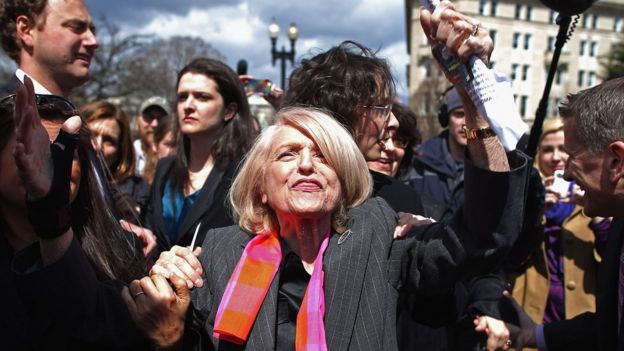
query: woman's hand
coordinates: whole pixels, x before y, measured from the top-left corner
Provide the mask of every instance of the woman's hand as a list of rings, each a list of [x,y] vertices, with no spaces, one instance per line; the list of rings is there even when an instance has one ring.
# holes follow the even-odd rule
[[[141,241],[143,247],[142,250],[145,257],[148,258],[152,255],[157,245],[155,236],[152,231],[148,229],[131,223],[124,220],[120,220],[119,222],[122,228],[127,231],[135,234]]]
[[[201,247],[197,247],[193,252],[188,247],[174,246],[171,250],[162,252],[156,262],[152,267],[150,271],[150,275],[155,274],[160,274],[169,279],[174,275],[176,275],[185,280],[188,288],[203,286],[203,280],[201,277],[203,269],[200,262],[197,258],[201,252]]]
[[[474,319],[474,324],[476,325],[475,330],[478,332],[484,332],[488,335],[486,347],[487,351],[506,350],[510,349],[512,343],[510,339],[510,333],[503,321],[487,316],[480,316]]]
[[[478,332],[485,332],[488,336],[488,350],[497,350],[496,348],[491,349],[490,345],[499,349],[508,350],[511,346],[517,350],[523,350],[523,348],[537,348],[535,332],[536,324],[515,300],[507,290],[502,293],[509,301],[512,305],[516,313],[520,325],[516,325],[498,320],[490,317],[481,317],[475,320],[476,328],[474,329]],[[501,347],[501,340],[505,345]]]
[[[414,228],[431,224],[436,222],[433,218],[410,214],[411,213],[398,212],[399,219],[396,227],[394,233],[394,239],[402,239]]]
[[[180,348],[184,333],[184,325],[187,311],[191,301],[188,289],[183,279],[173,275],[170,279],[173,289],[165,277],[156,274],[149,277],[145,277],[140,280],[134,280],[129,286],[124,288],[122,292],[122,297],[127,306],[133,320],[138,327],[152,342],[157,349],[167,349],[171,350]]]
[[[483,29],[478,21],[462,14],[457,11],[452,3],[448,1],[441,1],[433,13],[421,7],[420,12],[420,19],[422,28],[432,44],[442,43],[462,62],[466,63],[471,56],[476,55],[487,65],[494,47],[492,39],[490,38],[487,30]]]

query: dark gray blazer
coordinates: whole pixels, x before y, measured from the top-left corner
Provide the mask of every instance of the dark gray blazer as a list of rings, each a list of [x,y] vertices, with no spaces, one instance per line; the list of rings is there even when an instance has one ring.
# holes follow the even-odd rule
[[[520,230],[527,176],[527,158],[519,154],[511,154],[510,161],[514,169],[510,172],[489,172],[467,165],[466,172],[467,183],[465,209],[457,213],[450,221],[427,226],[404,240],[393,240],[392,236],[396,223],[396,215],[381,198],[373,198],[349,212],[352,227],[345,234],[332,236],[323,260],[325,276],[325,326],[328,348],[332,350],[397,350],[396,321],[397,299],[401,291],[410,291],[425,295],[449,294],[459,278],[487,271],[501,262]],[[275,349],[275,340],[278,279],[274,279],[245,345],[241,347],[211,338],[217,309],[230,276],[251,236],[235,226],[208,231],[202,246],[201,262],[204,268],[205,286],[193,291],[193,326],[187,326],[189,335],[201,334],[200,349],[227,350],[231,349],[268,350]]]

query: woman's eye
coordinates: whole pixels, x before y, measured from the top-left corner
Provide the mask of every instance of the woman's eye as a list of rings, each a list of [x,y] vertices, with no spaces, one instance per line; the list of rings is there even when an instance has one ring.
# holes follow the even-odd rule
[[[283,151],[285,152],[280,152],[277,157],[278,160],[289,160],[295,157],[296,157],[296,153],[293,151]]]

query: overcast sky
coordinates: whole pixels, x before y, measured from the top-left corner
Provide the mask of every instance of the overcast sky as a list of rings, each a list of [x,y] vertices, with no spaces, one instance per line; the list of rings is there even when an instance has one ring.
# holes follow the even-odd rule
[[[300,34],[296,44],[296,59],[330,48],[347,39],[358,41],[374,49],[379,49],[379,56],[389,59],[398,83],[398,92],[406,99],[406,69],[409,59],[406,48],[404,0],[344,0],[340,1],[318,0],[163,0],[85,0],[93,17],[97,19],[104,15],[111,21],[120,26],[124,33],[147,33],[165,37],[176,35],[199,36],[220,51],[227,59],[227,63],[235,69],[238,59],[248,60],[248,73],[260,78],[266,77],[279,84],[280,78],[279,60],[273,68],[271,64],[270,45],[267,28],[274,16],[282,29],[278,40],[278,49],[283,45],[289,48],[289,41],[285,33],[291,21],[297,24]],[[291,69],[290,62],[287,66],[287,76]]]

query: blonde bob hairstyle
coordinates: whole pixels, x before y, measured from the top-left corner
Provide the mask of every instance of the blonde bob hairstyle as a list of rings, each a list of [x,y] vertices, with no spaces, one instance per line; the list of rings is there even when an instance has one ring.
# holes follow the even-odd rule
[[[540,163],[541,151],[541,144],[545,136],[552,133],[558,132],[563,130],[564,126],[564,122],[562,118],[558,116],[554,116],[545,120],[542,127],[542,132],[540,136],[538,145],[537,154],[534,160],[534,165],[539,171],[542,178],[546,177],[542,170]]]
[[[342,192],[338,210],[332,216],[332,228],[340,233],[347,229],[347,210],[361,204],[371,195],[373,183],[364,158],[353,139],[352,135],[338,122],[320,109],[299,107],[283,108],[277,115],[275,124],[269,127],[256,139],[231,187],[229,194],[235,217],[238,221],[240,227],[248,232],[257,233],[267,230],[279,230],[277,219],[273,210],[261,200],[264,188],[265,170],[273,157],[277,145],[275,138],[278,132],[285,128],[294,128],[310,138],[316,145],[324,157],[328,165],[334,169],[340,181]]]

